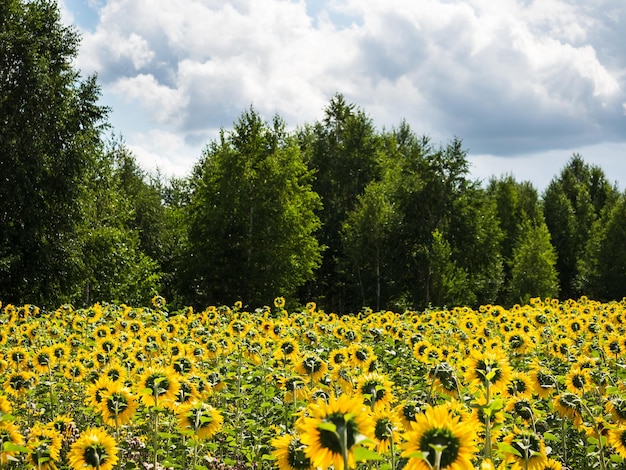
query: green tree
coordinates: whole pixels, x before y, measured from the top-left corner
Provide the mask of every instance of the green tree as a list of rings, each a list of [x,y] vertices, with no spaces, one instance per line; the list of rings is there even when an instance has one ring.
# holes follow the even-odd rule
[[[575,154],[557,177],[552,180],[543,195],[544,215],[557,255],[557,267],[562,298],[576,298],[583,294],[578,288],[575,281],[578,275],[578,265],[587,244],[592,226],[604,210],[614,204],[618,194],[616,188],[608,182],[603,172],[599,167],[587,165],[579,154]]]
[[[429,254],[448,252],[451,264],[459,275],[462,271],[465,276],[454,276],[449,278],[463,279],[465,294],[464,300],[471,299],[478,303],[490,302],[494,300],[502,284],[502,262],[500,251],[501,231],[497,222],[494,204],[476,182],[467,179],[469,170],[466,154],[459,139],[454,139],[445,146],[435,147],[428,137],[417,137],[405,122],[393,133],[397,148],[397,155],[392,152],[385,171],[385,179],[389,179],[385,186],[393,192],[392,199],[398,223],[391,231],[392,235],[390,242],[394,252],[389,255],[393,269],[392,277],[395,281],[395,291],[391,297],[415,307],[424,307],[433,301],[432,274],[428,267],[433,262],[428,259]],[[440,298],[457,298],[457,286],[448,293],[441,293]]]
[[[219,141],[211,142],[194,171],[193,191],[188,212],[190,221],[189,242],[190,249],[188,282],[194,291],[189,293],[194,304],[229,303],[239,300],[255,305],[268,305],[277,294],[293,299],[297,287],[311,279],[320,262],[322,249],[314,235],[321,225],[316,212],[320,207],[319,196],[310,188],[311,174],[294,139],[286,133],[282,120],[276,116],[271,127],[251,108],[240,116],[231,133],[222,132]]]
[[[81,252],[81,264],[82,280],[72,300],[76,303],[89,305],[97,301],[118,301],[133,305],[147,305],[152,297],[160,290],[161,273],[159,264],[142,246],[142,231],[157,231],[164,220],[154,220],[152,225],[139,226],[137,222],[137,211],[146,207],[137,203],[137,191],[131,191],[129,168],[139,171],[132,155],[125,146],[117,143],[93,160],[92,165],[86,174],[82,185],[83,191],[82,203],[83,217],[78,236]],[[140,180],[133,181],[137,188],[141,187]],[[140,173],[134,173],[135,177],[139,179]]]
[[[367,186],[363,195],[359,196],[357,206],[354,210],[348,213],[342,229],[342,239],[345,252],[347,265],[343,268],[344,272],[353,272],[356,277],[356,284],[359,290],[362,306],[370,306],[380,310],[383,296],[389,294],[383,291],[385,284],[392,283],[392,279],[388,278],[388,260],[387,256],[390,232],[393,226],[393,207],[387,191],[382,187],[382,183],[376,181]]]
[[[425,302],[436,306],[457,305],[470,305],[476,302],[476,297],[471,287],[467,270],[459,267],[454,259],[453,252],[450,244],[438,228],[432,234],[432,242],[429,246],[425,247],[427,263],[427,274]]]
[[[624,241],[626,237],[626,195],[621,194],[616,204],[612,206],[594,223],[583,255],[579,261],[578,268],[577,287],[589,297],[602,301],[620,300],[626,296],[626,245]]]
[[[0,172],[2,180],[0,184],[0,297],[4,302],[27,303],[56,306],[71,296],[82,277],[80,245],[76,239],[81,217],[81,186],[85,172],[101,145],[100,134],[108,110],[97,104],[99,89],[93,76],[82,81],[73,64],[78,51],[79,37],[75,30],[62,24],[57,3],[45,0],[4,0],[0,5]]]
[[[332,98],[325,111],[325,115],[322,121],[304,129],[300,136],[300,143],[304,151],[308,165],[314,171],[315,175],[312,185],[314,191],[320,196],[323,208],[319,215],[322,225],[318,237],[321,244],[327,248],[323,254],[322,264],[317,273],[315,282],[308,284],[303,297],[315,298],[322,308],[340,313],[359,308],[360,296],[354,294],[351,275],[343,272],[342,267],[346,265],[348,255],[343,247],[341,231],[348,213],[357,207],[359,197],[371,181],[379,180],[381,173],[381,139],[371,119],[362,111],[351,104],[347,104],[344,97],[339,94]]]
[[[521,236],[520,232],[528,221],[532,224],[539,224],[544,222],[541,202],[537,191],[530,182],[516,182],[512,175],[507,175],[499,178],[491,178],[486,188],[487,194],[495,203],[498,221],[503,233],[501,248],[504,269],[503,276],[503,287],[497,299],[501,303],[508,303],[511,297],[511,268],[513,264],[513,249]]]
[[[556,254],[550,239],[550,232],[544,222],[535,223],[527,219],[520,224],[519,235],[513,248],[513,255],[511,265],[510,296],[509,303],[517,302],[526,303],[533,297],[548,297],[557,298],[559,293],[558,274],[555,268],[556,262]]]

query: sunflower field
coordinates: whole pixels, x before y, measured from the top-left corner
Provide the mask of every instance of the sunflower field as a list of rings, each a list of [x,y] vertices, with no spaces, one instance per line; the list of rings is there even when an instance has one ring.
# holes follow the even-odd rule
[[[626,302],[601,303],[585,298],[563,302],[536,298],[526,306],[440,309],[401,312],[365,310],[355,315],[343,317],[317,310],[313,301],[297,311],[288,311],[281,296],[271,306],[247,312],[238,301],[235,305],[169,312],[163,298],[155,297],[150,308],[100,303],[81,310],[66,305],[47,313],[32,305],[4,305],[0,311],[0,469],[220,469],[261,469],[300,470],[317,468],[398,470],[463,469],[623,469],[626,455]]]

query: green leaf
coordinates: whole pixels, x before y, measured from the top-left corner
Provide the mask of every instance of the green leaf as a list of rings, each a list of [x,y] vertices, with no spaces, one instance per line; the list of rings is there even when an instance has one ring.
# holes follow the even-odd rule
[[[320,422],[317,427],[321,430],[329,431],[334,433],[338,432],[336,430],[336,425],[331,422]]]
[[[356,461],[370,461],[374,460],[379,461],[384,459],[380,455],[373,451],[367,448],[360,446],[353,447],[353,451]]]
[[[561,439],[555,435],[550,432],[546,431],[543,435],[543,436],[546,441],[549,441],[560,442]]]
[[[522,456],[520,452],[514,447],[511,445],[507,443],[501,442],[502,443],[498,443],[498,448],[500,452],[507,454],[512,454],[517,456],[521,458]]]

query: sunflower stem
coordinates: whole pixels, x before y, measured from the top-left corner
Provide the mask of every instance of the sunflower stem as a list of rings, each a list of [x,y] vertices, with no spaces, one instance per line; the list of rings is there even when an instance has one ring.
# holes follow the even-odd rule
[[[563,457],[563,461],[566,466],[568,466],[567,450],[566,435],[566,430],[565,428],[566,422],[565,418],[561,418],[561,438]]]
[[[115,434],[116,440],[119,446],[120,441],[119,428],[118,412],[118,408],[116,405],[115,410]],[[116,467],[119,470],[121,467],[121,458],[122,454],[121,449],[119,451],[120,457],[118,460]]]
[[[580,400],[583,408],[589,416],[593,425],[594,432],[598,441],[598,452],[600,468],[601,470],[605,470],[606,466],[604,454],[604,447],[602,441],[603,437],[601,433],[597,422],[593,414],[584,401]]]
[[[490,426],[490,410],[485,415],[485,444],[484,455],[485,459],[491,460],[492,456],[492,448]],[[486,395],[486,402],[485,406],[488,408],[490,405],[490,380],[485,381]]]
[[[395,470],[395,451],[393,435],[393,430],[391,426],[389,427],[390,437],[390,470]]]
[[[340,442],[342,453],[344,470],[349,470],[348,446],[347,445],[347,430],[348,426],[346,421],[343,426],[341,426]],[[345,415],[343,420],[345,421]]]

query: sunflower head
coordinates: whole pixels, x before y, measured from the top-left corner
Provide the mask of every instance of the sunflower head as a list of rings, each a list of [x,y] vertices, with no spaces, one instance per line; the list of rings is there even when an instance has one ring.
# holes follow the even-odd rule
[[[459,417],[451,415],[447,407],[441,405],[427,408],[424,413],[417,416],[416,420],[412,425],[412,430],[405,434],[405,442],[401,443],[402,456],[408,458],[406,470],[425,470],[429,468],[434,468],[437,460],[441,463],[439,468],[473,468],[471,460],[476,450],[476,434],[474,428],[467,422],[461,422]]]
[[[210,439],[221,430],[223,422],[223,417],[219,410],[204,402],[196,401],[179,407],[177,414],[179,428],[184,432],[188,433],[198,439],[205,440]]]
[[[393,402],[394,398],[392,391],[392,383],[386,377],[381,374],[375,372],[364,375],[357,381],[357,393],[361,396],[364,403],[372,408],[372,410],[383,407]]]
[[[541,470],[547,460],[545,444],[539,436],[531,430],[525,429],[520,429],[516,427],[513,431],[504,438],[504,442],[510,446],[516,452],[504,450],[507,461],[512,462],[522,467],[531,470]]]
[[[504,391],[511,375],[512,375],[512,370],[507,358],[499,351],[492,350],[484,352],[474,352],[466,367],[466,377],[468,381],[488,386],[495,390]]]
[[[305,415],[300,422],[299,426],[302,443],[306,446],[304,452],[314,466],[328,468],[331,464],[337,470],[344,470],[343,451],[347,452],[349,468],[355,466],[354,447],[362,440],[362,436],[373,437],[373,421],[368,410],[357,396],[342,395],[338,398],[331,396],[327,403],[321,399],[309,405],[305,411]]]
[[[271,454],[275,457],[279,470],[311,470],[314,468],[309,457],[305,454],[303,445],[299,437],[290,434],[286,434],[281,436],[277,437],[272,440],[272,445],[274,449]]]
[[[68,454],[68,459],[71,466],[76,469],[92,470],[109,470],[113,469],[118,460],[118,449],[114,438],[110,435],[102,428],[89,428],[82,433],[77,441],[72,445]]]

